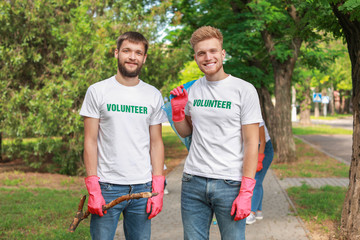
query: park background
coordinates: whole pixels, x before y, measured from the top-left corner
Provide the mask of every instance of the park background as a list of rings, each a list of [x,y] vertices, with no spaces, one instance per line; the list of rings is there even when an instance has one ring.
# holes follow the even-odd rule
[[[300,126],[311,125],[311,115],[319,116],[326,109],[327,117],[348,113],[354,115],[353,153],[348,194],[343,206],[344,212],[337,215],[339,234],[350,240],[359,228],[355,210],[359,209],[356,176],[360,171],[358,167],[360,126],[359,121],[359,77],[360,2],[351,0],[347,1],[283,1],[277,0],[261,1],[217,1],[213,0],[191,1],[170,0],[166,1],[132,1],[112,0],[104,1],[76,0],[47,1],[33,0],[5,0],[0,3],[0,56],[1,164],[9,166],[14,163],[22,166],[22,171],[63,174],[58,177],[74,176],[61,181],[63,186],[68,187],[74,182],[82,186],[75,176],[83,176],[85,172],[82,159],[83,143],[83,124],[79,111],[87,89],[92,84],[116,74],[116,61],[114,54],[117,36],[126,31],[140,31],[151,41],[147,61],[139,78],[159,88],[166,98],[170,89],[177,85],[196,79],[202,75],[192,57],[192,51],[188,41],[192,32],[199,26],[211,25],[220,29],[224,36],[224,45],[227,55],[224,65],[226,72],[250,82],[258,89],[263,115],[276,149],[275,162],[279,164],[296,164],[300,159],[296,152],[292,121],[296,112]],[[43,225],[32,227],[14,225],[13,220],[5,221],[0,230],[6,237],[16,233],[26,237],[33,233],[38,237],[49,234],[43,227],[57,217],[42,212],[38,218],[31,205],[28,210],[30,217],[37,218]],[[187,154],[171,131],[164,130],[164,142],[172,147],[167,162],[171,167],[170,159],[180,160]],[[21,185],[23,177],[12,179],[5,177],[2,186]],[[329,104],[313,103],[313,93],[329,97]],[[77,200],[65,199],[63,204],[55,204],[64,210],[68,204]],[[64,234],[62,228],[54,224],[52,234]],[[10,199],[15,205],[21,200]],[[29,196],[19,196],[19,199],[28,199]],[[28,194],[41,195],[30,190]],[[71,197],[77,194],[65,191]],[[47,196],[41,198],[53,203]],[[15,209],[1,204],[2,208]],[[20,217],[18,212],[13,218]],[[28,191],[21,190],[22,195]]]

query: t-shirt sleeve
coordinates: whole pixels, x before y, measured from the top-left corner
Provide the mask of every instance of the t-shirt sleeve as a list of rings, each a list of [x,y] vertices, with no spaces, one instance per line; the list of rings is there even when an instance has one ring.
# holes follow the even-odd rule
[[[164,102],[160,93],[159,94],[157,97],[157,99],[154,111],[150,119],[150,125],[155,125],[168,121],[166,114],[162,107],[164,104]]]
[[[185,107],[184,111],[185,115],[190,116],[190,109],[191,105],[190,107],[190,102],[188,101],[185,106]],[[188,94],[188,99],[190,94],[190,89],[192,88],[188,88],[187,90]]]
[[[94,118],[100,118],[100,113],[98,105],[98,101],[95,89],[94,87],[90,86],[87,91],[84,99],[83,104],[80,111],[80,115],[82,116]]]
[[[261,113],[260,103],[259,102],[259,98],[255,88],[251,85],[249,85],[246,90],[242,92],[241,97],[241,125],[253,124],[254,123],[259,123],[263,121]]]

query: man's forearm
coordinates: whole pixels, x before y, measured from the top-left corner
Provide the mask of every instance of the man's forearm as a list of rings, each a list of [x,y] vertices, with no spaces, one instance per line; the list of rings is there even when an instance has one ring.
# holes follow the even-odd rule
[[[244,145],[243,171],[243,176],[253,178],[255,178],[255,176],[258,160],[258,153],[259,133],[259,129],[258,124],[251,124],[247,125],[244,125],[242,129]]]
[[[152,175],[163,175],[164,163],[164,146],[162,140],[161,142],[155,143],[152,144],[150,152],[152,168]]]
[[[192,129],[190,117],[186,116],[184,120],[180,122],[174,122],[174,125],[176,129],[180,136],[184,138],[192,134]]]
[[[150,126],[150,154],[152,169],[152,175],[163,175],[164,161],[164,146],[162,138],[162,126],[163,125],[159,124],[158,125],[154,125]]]
[[[243,176],[253,178],[255,178],[256,168],[257,168],[258,152],[258,145],[257,143],[255,144],[247,144],[246,148],[244,150],[243,172]]]
[[[97,144],[92,144],[85,141],[84,148],[84,162],[86,170],[87,176],[96,175],[97,175]]]

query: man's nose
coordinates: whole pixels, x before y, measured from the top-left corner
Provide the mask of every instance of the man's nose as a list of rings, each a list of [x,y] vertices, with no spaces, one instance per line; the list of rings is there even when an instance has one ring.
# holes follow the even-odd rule
[[[131,52],[129,56],[130,59],[135,59],[135,52]]]
[[[211,59],[211,54],[208,52],[206,52],[205,55],[205,59],[207,60]]]

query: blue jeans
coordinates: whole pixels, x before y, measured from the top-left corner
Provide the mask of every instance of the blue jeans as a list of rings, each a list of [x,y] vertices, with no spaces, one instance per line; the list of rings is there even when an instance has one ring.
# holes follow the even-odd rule
[[[266,142],[264,154],[265,154],[265,156],[263,160],[263,168],[261,171],[257,172],[255,176],[256,184],[254,188],[253,194],[252,201],[251,211],[253,212],[262,211],[263,190],[263,181],[273,159],[274,153],[274,152],[271,140],[270,140]]]
[[[230,216],[232,204],[236,197],[238,196],[241,182],[237,181],[207,178],[191,175],[184,173],[182,180],[181,205],[181,209],[185,240],[198,240],[209,239],[209,231],[214,212],[220,231],[222,240],[241,240],[245,239],[245,219],[238,221],[234,221],[234,216]]]
[[[150,239],[151,231],[151,220],[149,220],[146,211],[147,198],[142,198],[138,199],[133,199],[128,201],[124,201],[107,210],[107,214],[102,217],[93,213],[91,217],[90,230],[91,236],[93,240],[113,240],[121,213],[123,214],[123,225],[125,238],[129,240],[139,240]],[[100,183],[102,194],[105,200],[106,204],[119,197],[128,194],[144,192],[151,192],[152,185],[151,181],[144,184],[128,185],[119,185],[104,183]]]

